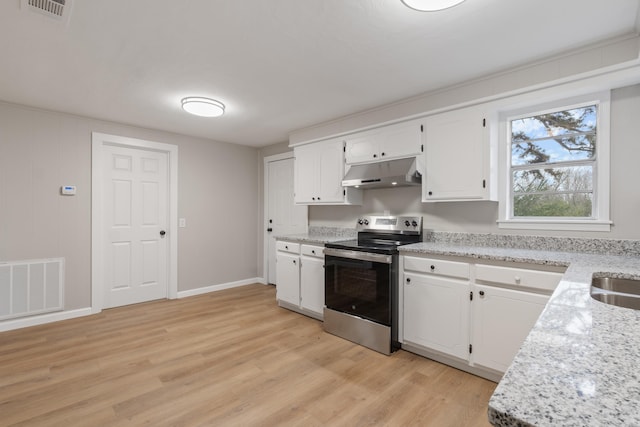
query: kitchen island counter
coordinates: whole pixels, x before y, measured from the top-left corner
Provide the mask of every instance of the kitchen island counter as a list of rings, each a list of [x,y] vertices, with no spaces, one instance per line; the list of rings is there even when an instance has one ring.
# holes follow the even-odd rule
[[[617,307],[596,301],[590,297],[590,286],[593,275],[635,279],[640,278],[640,259],[637,255],[631,256],[603,255],[519,249],[454,245],[443,243],[426,242],[401,247],[401,255],[421,254],[468,257],[478,259],[518,262],[568,267],[562,279],[511,365],[497,387],[489,403],[488,416],[491,423],[498,426],[529,426],[640,425],[640,311]]]

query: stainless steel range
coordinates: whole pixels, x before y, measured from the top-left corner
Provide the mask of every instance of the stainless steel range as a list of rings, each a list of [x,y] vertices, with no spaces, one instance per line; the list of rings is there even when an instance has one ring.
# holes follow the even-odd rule
[[[357,220],[357,240],[329,243],[325,244],[325,294],[324,327],[325,331],[352,341],[387,355],[400,348],[398,340],[398,246],[422,241],[422,218],[405,216],[367,216]]]

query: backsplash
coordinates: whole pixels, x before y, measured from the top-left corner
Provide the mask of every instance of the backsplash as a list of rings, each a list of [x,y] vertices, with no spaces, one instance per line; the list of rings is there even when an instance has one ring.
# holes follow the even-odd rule
[[[568,252],[576,252],[609,255],[640,256],[640,240],[581,238],[537,236],[485,234],[471,233],[425,231],[422,240],[439,243],[457,244],[467,246],[508,247],[508,248]]]

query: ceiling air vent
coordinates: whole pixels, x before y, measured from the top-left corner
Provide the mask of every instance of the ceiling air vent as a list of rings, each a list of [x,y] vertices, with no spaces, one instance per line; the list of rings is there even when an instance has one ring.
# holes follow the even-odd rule
[[[25,10],[35,11],[53,18],[67,22],[69,18],[72,0],[21,0],[22,9]]]

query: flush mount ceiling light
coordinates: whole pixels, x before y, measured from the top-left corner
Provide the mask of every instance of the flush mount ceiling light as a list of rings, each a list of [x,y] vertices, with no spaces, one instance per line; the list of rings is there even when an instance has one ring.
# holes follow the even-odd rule
[[[465,0],[400,0],[408,7],[420,11],[438,11],[446,9],[457,5],[463,2]]]
[[[192,114],[204,117],[218,117],[224,114],[225,110],[225,105],[218,101],[212,99],[201,97],[187,97],[182,99],[182,108],[186,111]]]

